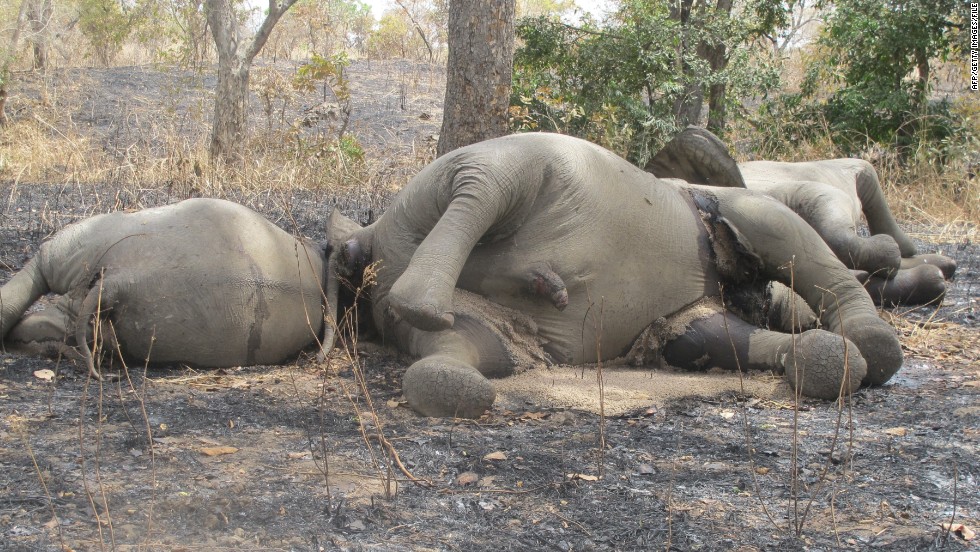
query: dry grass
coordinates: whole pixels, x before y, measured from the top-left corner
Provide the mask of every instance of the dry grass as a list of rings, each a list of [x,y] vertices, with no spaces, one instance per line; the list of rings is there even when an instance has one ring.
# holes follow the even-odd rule
[[[242,162],[229,165],[209,163],[206,141],[173,137],[167,140],[163,154],[139,145],[130,146],[122,156],[110,154],[94,137],[63,121],[50,122],[36,112],[31,118],[18,120],[6,128],[0,148],[0,179],[20,184],[39,182],[52,183],[93,184],[111,182],[124,186],[132,185],[169,187],[190,193],[217,195],[228,189],[254,190],[259,189],[328,188],[371,184],[379,170],[368,160],[351,159],[330,144],[305,149],[281,147],[283,142],[273,143],[274,137],[253,139]]]
[[[862,157],[873,164],[877,171],[889,206],[897,218],[907,224],[943,228],[940,233],[930,231],[930,238],[944,240],[951,231],[957,236],[975,237],[980,225],[980,177],[971,174],[977,172],[976,159],[971,160],[968,144],[964,144],[959,155],[952,157],[943,167],[934,162],[934,157],[926,152],[910,159],[901,157],[896,151],[881,148],[870,143]],[[848,157],[830,136],[829,131],[825,131],[791,149],[775,160],[794,162]],[[734,132],[733,142],[758,143],[762,140],[753,131],[739,129]],[[974,133],[980,137],[980,128]]]
[[[207,150],[212,106],[207,74],[147,67],[55,71],[47,75],[20,73],[8,106],[11,121],[0,136],[0,180],[20,185],[33,183],[112,184],[122,188],[167,188],[178,197],[192,195],[224,196],[229,192],[300,189],[396,189],[432,158],[433,143],[405,143],[399,136],[403,120],[415,111],[426,112],[425,121],[439,114],[425,109],[442,74],[428,66],[392,67],[379,63],[375,67],[384,82],[352,82],[358,106],[366,108],[368,117],[378,111],[379,121],[372,129],[371,144],[361,144],[342,119],[334,116],[309,121],[309,108],[323,100],[305,96],[288,85],[293,66],[258,67],[253,83],[260,93],[269,73],[281,77],[274,105],[264,105],[262,98],[254,99],[249,136],[242,161],[231,164],[211,163]],[[389,144],[379,143],[378,135],[392,138]],[[393,103],[397,107],[378,110]]]

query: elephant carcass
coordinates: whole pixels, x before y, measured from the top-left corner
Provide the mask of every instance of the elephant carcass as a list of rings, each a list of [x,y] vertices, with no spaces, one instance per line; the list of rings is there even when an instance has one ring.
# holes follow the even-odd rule
[[[325,264],[324,247],[296,238],[244,206],[215,199],[191,199],[176,204],[129,213],[118,212],[96,216],[66,227],[42,245],[38,253],[0,289],[0,334],[5,348],[32,353],[66,353],[83,361],[96,376],[90,341],[97,336],[116,343],[127,357],[157,363],[179,362],[202,367],[220,367],[279,363],[294,355],[324,334],[336,314],[337,288],[335,281],[324,287]],[[31,304],[48,292],[60,295],[50,307],[24,316]],[[346,221],[335,213],[332,234],[341,236]],[[324,308],[325,296],[333,307]]]
[[[570,137],[545,134],[524,134],[487,141],[451,152],[421,170],[374,225],[355,232],[338,259],[338,266],[380,263],[372,296],[375,322],[385,338],[420,358],[404,375],[403,390],[411,406],[424,414],[444,416],[479,416],[495,399],[483,375],[507,373],[499,364],[501,345],[481,326],[479,316],[466,316],[462,325],[454,296],[464,289],[491,304],[528,315],[544,351],[556,362],[579,364],[623,356],[650,324],[685,315],[691,322],[661,333],[660,349],[677,359],[690,358],[726,367],[764,367],[788,374],[804,394],[830,397],[864,383],[883,383],[901,366],[902,354],[893,330],[878,317],[869,296],[809,226],[785,206],[761,194],[742,189],[714,188],[658,179],[598,146]],[[794,336],[752,327],[727,313],[718,300],[724,286],[756,285],[771,279],[792,284],[830,331],[812,330],[794,345]],[[798,378],[795,370],[806,366],[807,373]],[[683,344],[668,346],[685,335]]]
[[[840,159],[800,162],[751,161],[735,165],[723,143],[706,130],[688,126],[654,157],[664,161],[648,163],[648,170],[660,177],[682,178],[693,183],[743,187],[768,194],[791,208],[812,226],[845,265],[854,270],[878,304],[924,304],[941,300],[946,290],[945,279],[952,278],[956,265],[953,259],[937,254],[917,254],[916,247],[896,222],[885,201],[876,170],[866,161],[855,159]],[[690,166],[697,166],[705,159],[713,160],[706,166],[715,167],[709,179],[704,176],[705,169],[691,170]],[[857,232],[862,216],[867,220],[871,236],[863,237]]]

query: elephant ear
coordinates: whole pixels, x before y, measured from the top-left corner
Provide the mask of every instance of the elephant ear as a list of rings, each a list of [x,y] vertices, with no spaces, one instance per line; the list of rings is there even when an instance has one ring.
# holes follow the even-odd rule
[[[745,188],[745,182],[735,160],[731,157],[725,144],[711,132],[695,126],[689,126],[663,147],[646,165],[645,170],[660,178],[677,178],[693,184],[700,184],[723,187],[732,187]]]
[[[349,280],[351,276],[349,257],[347,253],[348,243],[356,231],[361,230],[361,226],[345,216],[335,207],[327,219],[327,252],[325,280],[324,333],[320,351],[317,356],[318,360],[323,361],[328,353],[332,350],[335,344],[341,314],[339,310],[339,287],[342,279]],[[365,251],[362,247],[358,251]]]

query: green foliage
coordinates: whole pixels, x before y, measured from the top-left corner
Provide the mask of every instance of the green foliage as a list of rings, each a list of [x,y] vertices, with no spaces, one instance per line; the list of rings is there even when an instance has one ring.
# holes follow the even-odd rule
[[[323,101],[328,100],[327,93],[329,89],[332,93],[339,102],[345,102],[349,100],[350,94],[348,83],[343,74],[344,69],[350,65],[350,61],[345,51],[328,57],[323,57],[316,53],[312,54],[310,59],[299,67],[293,81],[293,87],[298,90],[310,92],[315,90],[318,82],[322,85]]]
[[[788,96],[777,99],[768,109],[770,114],[792,115],[801,129],[799,137],[806,138],[804,130],[815,118],[825,121],[825,128],[845,153],[854,153],[866,147],[869,142],[896,147],[906,154],[914,153],[924,145],[947,141],[962,129],[951,115],[947,104],[928,102],[931,65],[937,60],[945,60],[952,53],[954,22],[960,11],[967,9],[967,2],[957,0],[837,0],[819,39],[818,52],[809,65],[800,96]]]
[[[359,163],[364,161],[365,153],[357,138],[350,134],[344,134],[330,150],[339,155],[344,161]]]
[[[399,12],[390,11],[382,15],[377,25],[367,39],[367,48],[370,56],[382,59],[393,57],[407,57],[407,52],[411,49],[416,51],[421,44],[413,45],[414,42],[422,43],[412,31],[411,24],[405,15]]]
[[[511,103],[511,121],[515,130],[548,130],[579,136],[614,150],[641,166],[676,130],[676,105],[681,95],[694,88],[724,83],[730,89],[730,98],[752,91],[766,90],[778,81],[776,74],[757,63],[748,41],[758,24],[753,17],[741,13],[738,18],[707,11],[697,25],[686,25],[671,13],[671,2],[623,0],[617,13],[601,25],[587,17],[577,28],[549,17],[527,18],[518,22],[517,33],[521,45],[515,54],[514,85]],[[737,61],[714,71],[708,61],[692,44],[726,45],[729,58]]]
[[[117,0],[77,0],[79,18],[78,23],[80,29],[87,42],[92,54],[102,65],[109,65],[119,53],[134,27],[136,20],[136,12],[130,8],[130,4],[122,3]]]

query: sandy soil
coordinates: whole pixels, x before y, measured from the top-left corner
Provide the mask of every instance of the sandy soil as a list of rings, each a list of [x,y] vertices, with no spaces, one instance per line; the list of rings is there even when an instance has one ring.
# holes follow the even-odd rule
[[[366,342],[354,363],[337,351],[324,366],[303,357],[288,366],[197,372],[181,367],[147,372],[135,365],[119,379],[95,383],[70,364],[0,353],[0,550],[335,550],[968,550],[964,534],[980,527],[978,452],[980,420],[980,246],[948,230],[928,248],[957,258],[961,269],[943,308],[883,312],[902,335],[907,365],[886,387],[860,390],[845,405],[806,400],[796,405],[777,379],[748,375],[761,389],[692,398],[653,395],[690,376],[639,369],[608,389],[635,399],[633,406],[601,416],[543,393],[508,393],[479,421],[419,419],[400,400],[400,379],[408,360]],[[44,237],[74,220],[106,210],[151,206],[178,200],[163,188],[0,183],[0,284],[34,252]],[[335,204],[350,213],[357,201],[298,190],[235,197],[286,228],[321,238],[324,219]],[[558,387],[559,378],[588,391],[596,377],[571,370],[536,378],[539,392]],[[915,238],[934,242],[939,229],[913,228]]]

